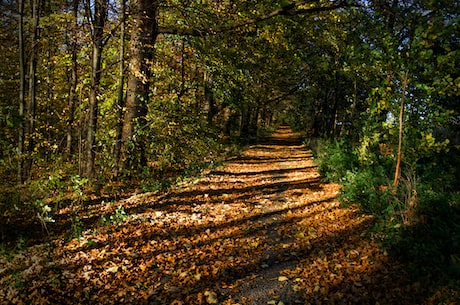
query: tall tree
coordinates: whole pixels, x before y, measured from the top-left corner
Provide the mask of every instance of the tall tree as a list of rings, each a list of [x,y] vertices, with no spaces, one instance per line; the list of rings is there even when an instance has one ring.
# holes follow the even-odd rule
[[[73,126],[75,118],[75,110],[77,91],[76,93],[78,82],[78,64],[77,60],[78,44],[78,20],[79,0],[72,0],[72,11],[73,21],[70,33],[70,47],[71,65],[68,77],[69,78],[68,101],[67,129],[66,132],[66,152],[69,157],[72,152],[73,138],[74,131]]]
[[[102,55],[105,43],[104,38],[104,31],[108,10],[107,0],[96,0],[94,3],[94,9],[90,8],[92,4],[88,1],[86,5],[87,12],[90,20],[92,44],[91,69],[91,83],[89,99],[89,113],[86,146],[86,175],[88,178],[92,178],[94,171],[96,148],[96,136],[98,116],[98,103],[100,92],[100,87],[102,60]]]
[[[31,21],[32,25],[31,32],[31,47],[29,59],[29,72],[28,76],[29,80],[29,84],[27,108],[28,124],[27,132],[29,136],[28,143],[28,153],[30,154],[34,150],[35,140],[33,134],[35,131],[36,123],[37,91],[37,72],[39,32],[40,6],[41,5],[40,0],[31,0],[31,7],[32,10],[31,15],[32,19]],[[29,157],[26,166],[28,178],[29,180],[33,163],[33,158]]]
[[[19,60],[20,78],[19,101],[19,113],[20,119],[18,135],[18,154],[19,158],[18,169],[18,179],[20,183],[24,182],[30,178],[33,160],[30,155],[34,147],[34,138],[32,134],[35,130],[36,108],[37,90],[36,86],[37,84],[36,75],[38,55],[39,25],[40,0],[32,0],[30,4],[31,13],[30,15],[31,33],[30,37],[29,66],[27,72],[27,65],[25,59],[26,48],[24,27],[25,23],[25,6],[23,0],[19,0],[18,4],[19,12]],[[28,90],[26,95],[26,73],[29,82]]]
[[[25,55],[24,32],[24,0],[19,0],[18,2],[19,22],[18,20],[19,26],[18,36],[19,48],[19,73],[20,77],[19,94],[19,106],[18,112],[19,116],[18,141],[17,149],[18,153],[18,169],[17,176],[19,183],[23,183],[24,162],[23,158],[24,158],[25,133],[24,116],[25,112],[26,96],[26,70]]]
[[[29,89],[27,107],[28,125],[28,129],[27,133],[29,134],[28,149],[29,153],[33,152],[35,139],[32,134],[35,132],[35,125],[37,102],[37,72],[38,50],[38,41],[40,33],[38,25],[40,18],[40,0],[32,0],[32,26],[31,30],[32,34],[31,41],[31,47],[29,59]],[[29,158],[26,166],[27,168],[28,179],[30,179],[30,175],[32,168],[32,158]]]
[[[151,67],[153,56],[155,42],[158,34],[157,15],[158,1],[142,0],[132,0],[130,3],[130,9],[132,17],[129,60],[128,65],[126,108],[123,121],[122,138],[122,158],[126,165],[135,167],[145,163],[144,146],[140,135],[134,139],[135,133],[140,132],[146,123],[147,107],[147,103],[149,99],[149,91],[151,83]]]
[[[116,174],[117,175],[120,167],[120,163],[122,143],[123,116],[123,110],[125,106],[125,96],[124,92],[125,74],[125,40],[126,4],[126,0],[120,0],[120,17],[121,21],[120,30],[120,36],[119,59],[119,71],[118,86],[116,108],[117,116],[116,131],[115,142],[114,155]]]

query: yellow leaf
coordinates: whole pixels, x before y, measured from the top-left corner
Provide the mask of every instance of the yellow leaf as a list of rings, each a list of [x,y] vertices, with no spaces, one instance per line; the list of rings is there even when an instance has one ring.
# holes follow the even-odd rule
[[[215,292],[209,291],[207,291],[203,294],[206,296],[206,300],[208,304],[216,304],[218,303],[217,294]]]
[[[279,278],[278,276],[278,281],[283,282],[283,281],[287,281],[288,279],[288,278],[284,276],[280,276]]]
[[[105,270],[109,273],[114,273],[118,272],[118,266],[116,266],[112,267]]]
[[[297,232],[295,236],[300,239],[304,238],[305,236],[303,232],[298,232],[298,234]]]

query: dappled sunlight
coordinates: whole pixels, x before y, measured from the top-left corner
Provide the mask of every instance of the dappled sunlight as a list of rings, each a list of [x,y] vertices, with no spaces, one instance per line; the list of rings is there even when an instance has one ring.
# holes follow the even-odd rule
[[[340,303],[349,304],[382,302],[382,304],[411,303],[405,294],[410,287],[404,285],[405,275],[377,244],[367,237],[374,222],[373,217],[360,213],[357,207],[341,208],[335,197],[339,194],[339,185],[321,183],[312,159],[303,146],[280,145],[285,141],[293,144],[292,134],[282,130],[273,140],[277,145],[271,151],[269,144],[253,147],[246,151],[243,158],[263,156],[264,161],[258,164],[235,159],[198,180],[182,183],[165,193],[155,192],[134,195],[104,209],[91,209],[93,219],[108,214],[107,209],[123,208],[127,215],[117,222],[101,224],[83,232],[81,237],[67,242],[57,239],[48,244],[29,249],[29,256],[19,255],[2,262],[16,272],[1,274],[1,283],[5,288],[2,297],[16,304],[25,294],[42,303],[72,304],[76,301],[91,304],[237,304],[329,304]]]

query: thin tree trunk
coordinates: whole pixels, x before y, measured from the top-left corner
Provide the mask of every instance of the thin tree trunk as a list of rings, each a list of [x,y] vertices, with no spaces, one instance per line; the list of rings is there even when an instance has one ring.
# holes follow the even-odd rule
[[[186,92],[185,70],[186,69],[185,60],[186,59],[185,48],[186,40],[184,39],[182,39],[181,46],[181,68],[180,66],[181,74],[181,82],[180,89],[178,95],[178,99],[180,100]]]
[[[250,135],[250,127],[251,121],[252,107],[248,105],[244,105],[242,110],[241,113],[240,138],[248,138]]]
[[[73,142],[73,126],[75,119],[75,105],[77,85],[78,80],[77,43],[78,16],[78,12],[79,0],[73,0],[73,16],[74,20],[71,32],[71,65],[69,90],[68,103],[68,109],[69,113],[67,117],[66,149],[67,157],[71,157]]]
[[[399,120],[399,135],[398,146],[397,161],[395,171],[395,175],[393,183],[394,188],[398,185],[400,177],[401,169],[402,152],[403,132],[403,126],[405,99],[407,86],[408,84],[408,71],[406,71],[404,76],[403,79],[402,93],[400,109]]]
[[[260,110],[260,102],[258,102],[256,107],[252,108],[251,115],[249,130],[249,132],[250,136],[257,137],[258,131],[258,125]]]
[[[86,177],[93,178],[94,170],[96,147],[96,138],[98,114],[98,102],[100,90],[101,67],[102,61],[102,54],[104,46],[103,36],[103,32],[107,15],[107,4],[106,0],[96,0],[95,5],[92,23],[92,62],[91,83],[89,99],[89,112],[87,136],[86,149]]]
[[[121,0],[121,8],[120,17],[121,21],[120,32],[119,67],[119,73],[118,90],[116,106],[117,116],[116,135],[114,151],[115,169],[115,176],[117,176],[120,165],[122,142],[122,138],[123,118],[125,103],[124,89],[125,71],[125,63],[124,59],[125,55],[125,20],[126,4],[126,0]]]
[[[214,118],[217,112],[217,109],[215,101],[214,94],[212,90],[212,78],[210,74],[206,71],[204,73],[204,98],[207,105],[206,104],[207,110],[207,121],[209,125],[213,125]]]
[[[35,143],[33,134],[35,130],[36,108],[36,89],[37,81],[36,77],[37,63],[38,59],[37,58],[38,48],[39,30],[38,26],[39,24],[39,20],[40,0],[33,0],[32,7],[32,26],[31,49],[29,63],[29,87],[27,108],[28,124],[27,132],[28,138],[28,154],[32,153],[34,149]],[[29,180],[31,179],[31,174],[33,162],[33,158],[29,156],[25,165],[26,169],[26,179]]]
[[[23,176],[24,164],[23,160],[24,156],[25,130],[24,121],[25,109],[26,81],[25,77],[26,73],[25,55],[24,38],[24,4],[23,0],[18,0],[19,20],[19,29],[18,33],[19,49],[19,63],[20,77],[19,100],[19,114],[20,118],[18,134],[18,163],[17,178],[19,183],[22,184],[23,182]]]

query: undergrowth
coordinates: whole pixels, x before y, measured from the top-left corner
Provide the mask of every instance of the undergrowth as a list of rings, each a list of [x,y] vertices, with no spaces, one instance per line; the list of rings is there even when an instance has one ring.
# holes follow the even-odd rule
[[[20,186],[14,178],[8,179],[0,190],[0,245],[5,248],[13,249],[21,238],[34,241],[46,239],[48,235],[64,234],[70,238],[79,238],[86,227],[81,214],[87,207],[98,202],[110,203],[138,192],[164,191],[176,184],[186,180],[198,178],[205,172],[221,165],[227,157],[239,153],[239,146],[234,143],[225,143],[211,130],[205,130],[192,122],[183,127],[171,126],[172,130],[158,142],[159,133],[151,132],[156,136],[148,150],[149,163],[139,172],[130,171],[127,175],[116,177],[112,175],[113,168],[108,160],[98,160],[96,166],[97,178],[89,180],[79,174],[79,166],[70,167],[67,162],[56,160],[52,163],[36,163],[32,181]],[[116,214],[106,216],[107,222],[120,219],[121,211]]]
[[[339,199],[344,205],[358,204],[363,211],[375,215],[379,221],[374,229],[375,235],[380,238],[384,246],[388,247],[390,253],[405,262],[412,276],[429,281],[445,282],[450,286],[459,284],[460,272],[460,192],[458,184],[460,165],[458,151],[443,152],[418,160],[411,165],[404,165],[400,182],[396,188],[392,184],[395,160],[374,150],[374,154],[368,154],[366,160],[360,159],[360,152],[348,140],[333,141],[311,140],[306,143],[311,147],[316,158],[320,172],[325,179],[340,183],[342,187]]]

